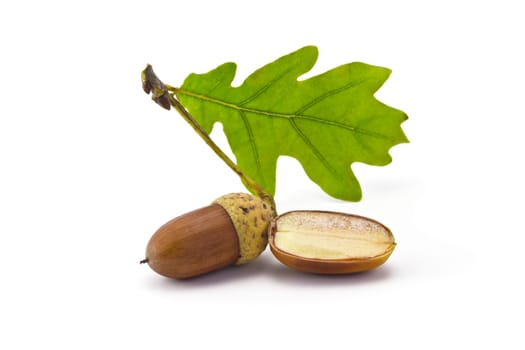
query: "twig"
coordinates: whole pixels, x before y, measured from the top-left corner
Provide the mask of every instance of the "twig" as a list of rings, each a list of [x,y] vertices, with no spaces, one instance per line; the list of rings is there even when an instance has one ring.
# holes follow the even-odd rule
[[[163,108],[170,110],[170,106],[174,108],[190,125],[194,130],[217,155],[225,162],[227,166],[237,174],[250,191],[269,204],[272,209],[274,215],[277,215],[275,201],[273,196],[266,192],[263,188],[244,173],[220,148],[210,137],[200,125],[176,98],[173,91],[177,89],[164,84],[156,75],[149,63],[142,73],[142,80],[143,88],[146,93],[152,93],[152,99]]]

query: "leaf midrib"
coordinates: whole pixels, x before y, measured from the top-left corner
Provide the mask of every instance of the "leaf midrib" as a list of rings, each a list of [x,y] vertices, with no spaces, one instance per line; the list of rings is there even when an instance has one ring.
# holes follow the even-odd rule
[[[301,119],[315,122],[348,130],[355,133],[372,137],[393,141],[391,138],[385,135],[365,129],[330,120],[323,119],[318,117],[299,114],[288,114],[261,110],[250,108],[240,105],[234,104],[190,91],[179,88],[175,93],[193,97],[210,103],[211,103],[236,110],[240,112],[253,114],[270,117],[285,119]],[[306,109],[301,107],[300,111],[304,111]]]

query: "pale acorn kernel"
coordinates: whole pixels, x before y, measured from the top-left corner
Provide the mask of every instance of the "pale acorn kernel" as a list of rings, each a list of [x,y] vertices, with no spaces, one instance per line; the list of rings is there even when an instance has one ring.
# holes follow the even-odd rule
[[[391,248],[394,243],[394,239],[390,231],[380,224],[369,219],[361,217],[335,213],[317,212],[298,212],[289,213],[280,217],[278,223],[278,229],[275,233],[275,246],[280,249],[289,253],[306,258],[321,259],[364,259],[382,255]]]
[[[228,213],[235,227],[239,241],[239,257],[235,264],[238,265],[250,262],[256,258],[263,252],[267,245],[268,241],[268,226],[272,217],[272,213],[270,206],[257,197],[244,193],[231,193],[217,199],[212,203],[221,205]]]

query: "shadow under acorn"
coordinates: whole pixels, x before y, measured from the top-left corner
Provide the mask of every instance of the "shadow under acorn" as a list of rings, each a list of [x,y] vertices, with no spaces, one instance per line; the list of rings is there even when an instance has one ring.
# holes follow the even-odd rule
[[[155,276],[160,283],[156,285],[163,288],[192,289],[219,286],[244,280],[255,279],[269,280],[273,283],[282,285],[303,287],[306,286],[323,286],[327,287],[338,286],[352,286],[380,282],[390,278],[393,272],[392,268],[386,264],[371,270],[351,274],[339,275],[325,275],[308,273],[295,270],[288,267],[280,263],[272,254],[268,249],[263,254],[250,263],[238,266],[234,265],[202,275],[186,279],[174,279],[168,278],[158,275]]]

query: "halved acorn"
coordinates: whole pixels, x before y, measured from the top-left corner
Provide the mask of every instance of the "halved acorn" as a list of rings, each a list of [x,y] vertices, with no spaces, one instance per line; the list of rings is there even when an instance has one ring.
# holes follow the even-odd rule
[[[280,262],[294,269],[310,273],[325,274],[348,274],[373,269],[383,264],[390,256],[396,245],[394,237],[390,230],[382,224],[376,221],[365,217],[349,214],[324,211],[290,211],[274,218],[269,228],[269,243],[272,252]]]

